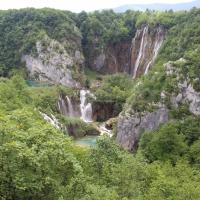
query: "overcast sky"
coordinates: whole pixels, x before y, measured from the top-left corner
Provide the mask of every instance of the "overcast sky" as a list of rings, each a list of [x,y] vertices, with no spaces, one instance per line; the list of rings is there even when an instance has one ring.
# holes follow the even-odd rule
[[[153,3],[157,2],[162,3],[172,3],[189,2],[193,0],[0,0],[0,9],[19,8],[32,7],[39,8],[48,7],[65,10],[70,10],[75,12],[79,12],[83,10],[87,11],[100,10],[98,9],[109,8],[113,8],[126,4],[135,4],[140,3],[138,4],[147,3]]]

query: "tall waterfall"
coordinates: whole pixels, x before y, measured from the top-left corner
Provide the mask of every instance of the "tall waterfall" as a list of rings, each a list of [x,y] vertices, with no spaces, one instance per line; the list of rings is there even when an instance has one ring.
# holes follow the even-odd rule
[[[131,48],[130,72],[134,79],[135,78],[143,74],[147,74],[150,68],[153,64],[154,63],[164,39],[165,35],[165,31],[163,27],[162,26],[158,26],[153,28],[148,25],[143,25],[140,30],[139,28],[136,33],[132,43]]]
[[[92,119],[92,104],[87,102],[87,98],[88,94],[89,96],[93,96],[92,95],[89,90],[80,90],[80,105],[81,115],[81,119],[86,122],[90,122],[94,121]]]
[[[149,70],[149,69],[155,60],[158,54],[164,39],[163,34],[163,32],[161,28],[159,27],[156,34],[156,41],[154,45],[153,51],[153,55],[152,59],[148,64],[145,70],[145,73],[143,74],[147,74]]]
[[[139,65],[140,65],[141,61],[144,56],[144,52],[147,44],[147,37],[146,37],[148,30],[148,26],[146,26],[143,31],[142,38],[141,42],[138,56],[135,64],[133,78],[136,78]]]

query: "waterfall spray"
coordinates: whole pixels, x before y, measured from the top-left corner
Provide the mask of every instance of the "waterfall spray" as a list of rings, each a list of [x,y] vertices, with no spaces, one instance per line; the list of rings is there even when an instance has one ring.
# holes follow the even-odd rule
[[[86,122],[90,122],[94,121],[92,119],[92,104],[87,102],[87,96],[90,95],[90,96],[92,95],[89,90],[81,90],[80,93],[80,105],[81,115],[81,119]]]

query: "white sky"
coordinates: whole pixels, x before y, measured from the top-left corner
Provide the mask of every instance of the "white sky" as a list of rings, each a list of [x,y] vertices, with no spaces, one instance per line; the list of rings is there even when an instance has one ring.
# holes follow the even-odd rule
[[[83,10],[87,11],[100,10],[98,9],[109,8],[114,8],[122,5],[129,4],[135,4],[140,3],[138,4],[149,3],[172,3],[189,2],[193,0],[0,0],[0,10],[1,10],[13,8],[19,9],[18,8],[32,7],[39,8],[47,7],[65,10],[70,10],[74,12],[79,12]]]

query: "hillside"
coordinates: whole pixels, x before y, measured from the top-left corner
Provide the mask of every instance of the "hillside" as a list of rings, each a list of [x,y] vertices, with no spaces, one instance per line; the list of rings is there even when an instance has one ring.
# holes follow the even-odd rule
[[[111,10],[90,13],[82,12],[78,14],[46,8],[44,9],[28,9],[0,11],[0,161],[0,199],[5,200],[27,199],[60,200],[150,200],[159,199],[200,200],[200,42],[200,9],[194,8],[189,11],[174,12],[170,11],[129,11],[122,13],[116,13]]]

